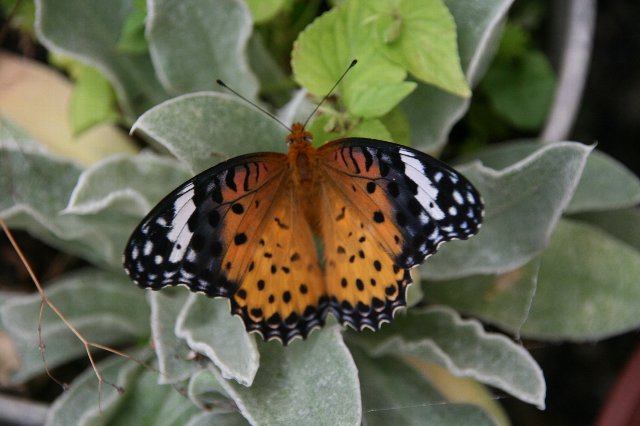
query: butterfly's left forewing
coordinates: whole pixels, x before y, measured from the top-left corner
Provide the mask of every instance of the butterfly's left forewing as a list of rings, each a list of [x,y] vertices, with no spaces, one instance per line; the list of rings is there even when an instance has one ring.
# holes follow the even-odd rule
[[[343,324],[348,324],[359,330],[365,328],[378,329],[381,323],[390,321],[395,311],[405,305],[405,293],[410,280],[408,269],[419,264],[428,256],[434,253],[442,242],[454,239],[465,239],[478,231],[482,218],[483,206],[479,193],[462,175],[444,164],[416,150],[391,143],[367,139],[352,138],[331,142],[320,149],[323,180],[323,193],[322,236],[325,246],[326,282],[333,312]]]

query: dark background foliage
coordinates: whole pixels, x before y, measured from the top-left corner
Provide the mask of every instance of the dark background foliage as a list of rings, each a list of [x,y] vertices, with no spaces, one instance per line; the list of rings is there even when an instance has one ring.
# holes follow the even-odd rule
[[[615,0],[599,2],[590,70],[577,120],[569,139],[587,143],[598,142],[598,148],[616,158],[636,173],[640,175],[640,57],[637,53],[640,49],[640,3],[633,1]],[[637,330],[629,333],[591,344],[556,344],[530,342],[530,352],[540,364],[547,381],[547,411],[541,412],[512,398],[502,400],[508,410],[514,424],[523,425],[555,424],[560,425],[582,425],[595,423],[617,378],[635,350],[640,350],[640,335]],[[539,30],[537,35],[547,53],[554,51],[553,40],[549,35],[550,22],[546,22]]]

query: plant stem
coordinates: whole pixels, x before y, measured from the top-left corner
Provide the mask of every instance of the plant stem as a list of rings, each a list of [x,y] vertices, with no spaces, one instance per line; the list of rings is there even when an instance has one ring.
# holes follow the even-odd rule
[[[553,103],[540,139],[546,142],[554,142],[566,139],[575,120],[582,94],[588,71],[596,19],[596,0],[570,0],[567,5],[566,19],[564,21],[566,25],[559,75]]]

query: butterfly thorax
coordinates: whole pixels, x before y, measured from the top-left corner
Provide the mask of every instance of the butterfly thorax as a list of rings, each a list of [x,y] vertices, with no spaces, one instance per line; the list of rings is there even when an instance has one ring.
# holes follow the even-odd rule
[[[318,187],[321,176],[317,174],[319,168],[317,163],[319,160],[318,152],[312,145],[312,136],[310,132],[304,130],[303,124],[295,123],[292,126],[292,132],[287,137],[287,142],[289,146],[288,153],[289,166],[291,169],[291,174],[294,187],[294,191],[298,194],[298,199],[307,219],[313,226],[318,221],[316,204],[317,206]]]
[[[307,187],[313,183],[313,174],[316,169],[317,153],[316,149],[312,145],[312,136],[310,132],[306,131],[301,123],[294,123],[292,126],[292,132],[287,136],[286,140],[289,147],[288,154],[288,158],[292,173],[294,184],[298,189],[311,189]]]

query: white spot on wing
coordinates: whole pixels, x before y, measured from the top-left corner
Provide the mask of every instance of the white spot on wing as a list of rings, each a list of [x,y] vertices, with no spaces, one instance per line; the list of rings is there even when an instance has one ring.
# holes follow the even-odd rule
[[[407,166],[405,169],[405,175],[413,181],[418,187],[418,193],[416,198],[425,210],[427,210],[431,217],[437,220],[444,218],[444,213],[437,205],[435,201],[437,198],[439,191],[437,187],[433,183],[424,173],[424,168],[421,162],[411,155],[405,155],[405,150],[400,150],[402,160]]]
[[[192,192],[193,188],[194,187],[193,182],[190,182],[184,186],[180,193],[181,195],[186,193],[188,192]]]
[[[192,200],[193,194],[193,189],[180,196],[174,203],[174,211],[177,212],[171,223],[171,231],[167,234],[167,238],[172,242],[176,242],[180,238],[187,223],[192,214],[195,210],[196,206]],[[187,230],[189,237],[187,241],[189,241],[191,232]]]
[[[188,280],[189,280],[193,279],[195,275],[187,272],[185,271],[181,271],[181,279]]]
[[[159,255],[156,255],[154,259],[154,262],[159,265],[160,264],[162,263],[163,259],[163,257]]]
[[[457,204],[462,205],[464,202],[464,200],[462,196],[458,190],[454,190],[452,193],[452,195],[454,199]]]
[[[467,200],[470,202],[468,203],[475,204],[476,202],[476,200],[472,192],[468,192],[467,195]]]
[[[433,202],[433,206],[429,205],[424,206],[429,214],[436,220],[440,220],[444,218],[445,216],[444,212],[441,210],[435,202]],[[420,201],[419,197],[418,200]]]
[[[193,234],[193,233],[189,231],[187,226],[184,226],[181,233],[178,236],[172,251],[168,260],[173,263],[179,262],[183,259],[189,243]]]
[[[148,240],[145,243],[143,250],[143,254],[146,256],[149,256],[153,248],[153,244],[152,241]]]
[[[194,262],[196,258],[196,254],[194,250],[190,248],[188,252],[186,257],[187,261],[192,262]]]
[[[457,210],[455,206],[451,206],[448,211],[449,214],[453,216],[456,216],[457,214]]]

